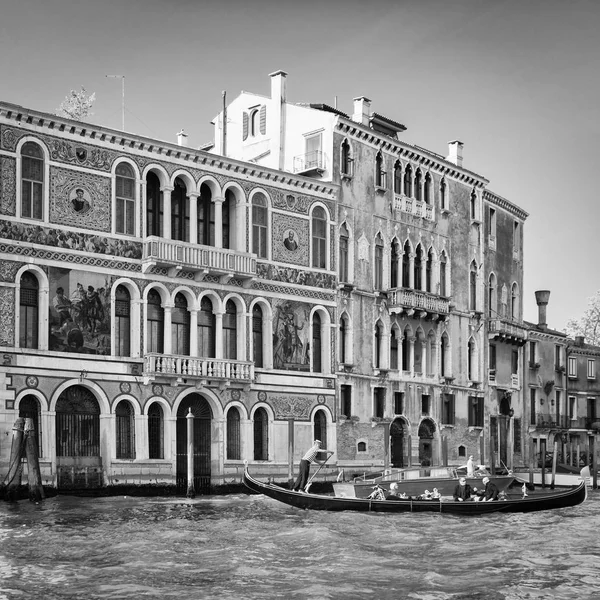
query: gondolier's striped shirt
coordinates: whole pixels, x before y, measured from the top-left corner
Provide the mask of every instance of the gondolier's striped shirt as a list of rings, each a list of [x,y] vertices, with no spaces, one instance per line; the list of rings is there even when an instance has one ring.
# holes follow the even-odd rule
[[[315,458],[318,453],[322,451],[319,447],[312,446],[303,457],[303,461],[304,459],[310,463],[314,462]]]

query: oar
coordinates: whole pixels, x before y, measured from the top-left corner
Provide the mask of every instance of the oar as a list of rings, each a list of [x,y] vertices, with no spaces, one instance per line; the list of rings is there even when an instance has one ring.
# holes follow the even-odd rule
[[[312,483],[312,481],[321,469],[326,463],[329,459],[332,454],[329,454],[326,458],[324,462],[321,463],[319,467],[315,472],[309,479],[304,489],[305,493],[309,493],[309,489]]]

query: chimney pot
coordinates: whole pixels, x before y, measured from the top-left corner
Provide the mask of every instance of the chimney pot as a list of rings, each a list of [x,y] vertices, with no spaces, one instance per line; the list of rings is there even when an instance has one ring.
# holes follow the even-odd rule
[[[463,157],[462,153],[464,145],[461,141],[457,140],[452,141],[448,142],[448,150],[449,154],[445,159],[462,168]]]
[[[352,120],[363,125],[369,125],[370,119],[370,114],[371,100],[364,96],[353,98],[354,106],[354,111],[352,116]]]
[[[177,135],[177,143],[179,146],[183,146],[187,145],[187,140],[188,136],[184,131],[183,128]]]
[[[584,345],[585,336],[578,335],[580,336],[575,336],[575,345],[581,347]]]
[[[278,70],[270,74],[271,80],[271,99],[280,101],[284,103],[286,102],[286,80],[288,73],[282,70]]]
[[[547,323],[546,308],[549,300],[550,294],[550,290],[540,290],[535,292],[536,302],[538,306],[538,326],[541,328],[547,328]]]

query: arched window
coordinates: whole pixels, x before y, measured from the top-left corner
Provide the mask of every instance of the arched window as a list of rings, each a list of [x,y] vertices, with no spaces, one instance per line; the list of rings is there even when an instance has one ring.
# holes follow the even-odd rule
[[[477,196],[475,190],[473,189],[470,196],[470,216],[473,221],[477,218]]]
[[[440,260],[440,269],[439,280],[440,284],[439,289],[439,294],[444,297],[448,296],[447,277],[447,258],[445,253],[442,253]]]
[[[240,415],[239,410],[235,407],[231,407],[227,412],[227,460],[241,460],[241,442],[240,419]]]
[[[422,174],[420,168],[416,168],[415,179],[415,198],[417,201],[421,201],[423,199],[422,194]]]
[[[404,335],[402,338],[402,370],[407,372],[410,371],[410,343],[408,331],[405,331]]]
[[[425,284],[425,290],[428,292],[432,292],[432,287],[433,283],[432,279],[433,269],[433,250],[430,248],[428,252],[427,257],[425,273],[426,277]]]
[[[339,264],[339,273],[340,281],[346,283],[349,281],[349,233],[345,222],[340,229],[340,233]]]
[[[225,198],[222,207],[222,247],[226,249],[230,248],[230,243],[231,222],[236,201],[235,196],[232,190],[228,189],[225,193]]]
[[[237,327],[236,322],[237,316],[236,305],[231,299],[226,302],[225,313],[223,316],[223,323],[222,327],[223,331],[223,357],[229,359],[237,360]]]
[[[266,197],[261,193],[256,193],[252,198],[252,251],[260,258],[267,258],[267,232],[268,214]]]
[[[162,408],[158,402],[154,402],[148,409],[148,430],[149,452],[149,459],[164,459],[164,425],[163,412]]]
[[[375,241],[374,256],[374,288],[377,292],[383,290],[383,241],[380,235],[378,235]]]
[[[116,417],[116,459],[135,459],[135,440],[134,417],[134,411],[129,401],[123,400],[117,405],[115,413]]]
[[[347,316],[344,314],[340,320],[340,363],[345,364],[349,362],[349,355],[347,346],[349,342],[349,332],[348,327]]]
[[[350,145],[347,139],[344,140],[341,147],[341,175],[352,176],[352,165],[353,161],[351,155],[351,150]]]
[[[422,275],[423,263],[424,259],[422,246],[419,244],[417,247],[415,255],[413,273],[414,271],[414,290],[422,290]]]
[[[469,309],[475,311],[477,310],[477,272],[478,270],[475,261],[472,261],[470,267],[469,290],[470,288],[469,297]]]
[[[476,347],[473,339],[469,339],[468,344],[468,354],[467,358],[468,362],[468,378],[471,382],[476,380]]]
[[[382,368],[382,354],[383,332],[383,328],[380,322],[378,321],[375,326],[374,341],[374,368]]]
[[[249,124],[250,136],[254,137],[258,135],[259,129],[259,109],[257,108],[252,110],[249,117]]]
[[[413,193],[412,178],[412,168],[410,164],[408,164],[405,169],[404,174],[404,194],[409,197],[412,197]]]
[[[417,331],[417,333],[413,348],[413,359],[414,369],[415,373],[422,374],[423,372],[423,339],[421,331]]]
[[[268,416],[266,410],[260,406],[254,413],[254,460],[261,461],[268,461]]]
[[[210,187],[204,182],[200,187],[200,195],[197,199],[197,228],[198,244],[211,246],[215,246],[215,207],[212,201],[212,193]]]
[[[214,358],[216,347],[216,319],[213,313],[213,306],[211,300],[205,296],[201,299],[200,310],[198,314],[198,356],[206,358]]]
[[[131,348],[131,301],[128,289],[124,285],[119,285],[115,292],[115,348],[117,356],[126,357],[130,356]]]
[[[431,176],[428,171],[425,176],[424,185],[424,202],[429,205],[432,203],[432,180]]]
[[[76,385],[69,387],[62,392],[56,404],[55,434],[56,444],[56,455],[62,457],[100,457],[100,410],[97,400],[91,391],[83,386]]]
[[[325,269],[327,265],[326,260],[327,238],[327,220],[325,210],[321,207],[316,207],[312,213],[312,266],[315,268],[320,268]]]
[[[399,244],[397,239],[394,239],[392,243],[391,250],[390,275],[390,287],[395,288],[400,287],[399,282],[400,249]]]
[[[315,312],[312,319],[312,371],[318,373],[322,373],[322,362],[321,353],[322,349],[321,342],[321,318],[319,314]]]
[[[135,177],[133,169],[129,164],[122,162],[116,167],[116,220],[115,231],[120,234],[131,235],[135,235]]]
[[[163,194],[161,190],[160,180],[154,172],[149,172],[146,178],[146,235],[151,236],[163,236]]]
[[[321,410],[317,410],[314,415],[314,423],[313,427],[314,439],[317,439],[321,441],[321,448],[327,448],[327,419],[325,413]]]
[[[398,354],[399,346],[398,333],[399,335],[398,329],[394,328],[391,333],[390,344],[390,369],[394,370],[398,370],[399,366],[399,358]]]
[[[171,194],[171,239],[181,241],[189,241],[189,213],[187,193],[187,188],[184,181],[177,176],[174,183],[174,188]]]
[[[263,312],[259,304],[255,304],[252,313],[252,328],[253,350],[253,359],[255,366],[260,368],[264,366],[263,357]]]
[[[21,149],[21,217],[41,220],[43,219],[44,189],[44,156],[40,146],[32,142],[26,142]]]
[[[410,260],[411,250],[410,245],[407,240],[404,245],[402,260],[402,286],[406,288],[410,288]]]
[[[376,187],[383,188],[385,187],[385,177],[384,162],[382,153],[378,152],[376,156],[376,160],[375,183]]]
[[[448,204],[447,189],[446,181],[443,177],[440,182],[440,201],[441,209],[444,210],[449,208]]]
[[[488,309],[490,318],[494,318],[497,314],[497,293],[496,278],[494,274],[492,273],[489,278],[488,293]]]
[[[39,284],[37,279],[33,273],[26,271],[21,275],[20,281],[19,332],[19,346],[22,348],[38,349],[39,337]]]
[[[162,306],[161,296],[155,289],[151,289],[148,294],[147,301],[147,333],[148,337],[147,344],[147,352],[152,353],[164,353],[164,310]]]
[[[511,290],[511,316],[513,320],[519,320],[519,291],[517,283],[513,283]]]
[[[442,336],[440,344],[440,376],[449,376],[449,363],[448,358],[449,346],[449,342],[446,332]]]
[[[402,193],[402,166],[400,161],[396,161],[394,165],[394,193],[398,195]]]
[[[189,356],[190,352],[190,337],[189,333],[190,325],[190,314],[188,310],[188,303],[186,298],[182,293],[178,293],[175,297],[174,305],[172,311],[171,339],[172,347],[172,353],[176,355],[182,355]]]
[[[32,419],[33,423],[34,431],[36,435],[36,439],[38,451],[38,456],[42,457],[42,442],[41,419],[41,411],[39,402],[35,396],[31,395],[26,395],[21,401],[19,405],[19,417],[27,419],[28,418]]]

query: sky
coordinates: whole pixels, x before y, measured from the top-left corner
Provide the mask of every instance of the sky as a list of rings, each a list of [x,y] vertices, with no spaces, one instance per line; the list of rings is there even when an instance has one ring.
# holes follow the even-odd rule
[[[549,327],[563,331],[569,318],[579,319],[600,286],[600,234],[600,207],[596,184],[600,141],[600,2],[594,0],[114,0],[2,0],[0,14],[0,99],[53,114],[72,88],[96,93],[91,123],[121,129],[122,79],[105,75],[125,76],[125,129],[132,133],[175,142],[177,132],[184,128],[190,145],[197,147],[213,139],[211,121],[221,108],[223,90],[231,100],[243,90],[270,95],[269,73],[281,69],[288,73],[288,101],[336,104],[340,110],[352,114],[352,98],[364,95],[372,100],[372,110],[408,126],[401,139],[446,156],[448,141],[458,139],[464,143],[463,166],[489,179],[489,189],[529,212],[524,231],[524,319],[538,321],[534,292],[543,288],[551,291],[547,314]]]

